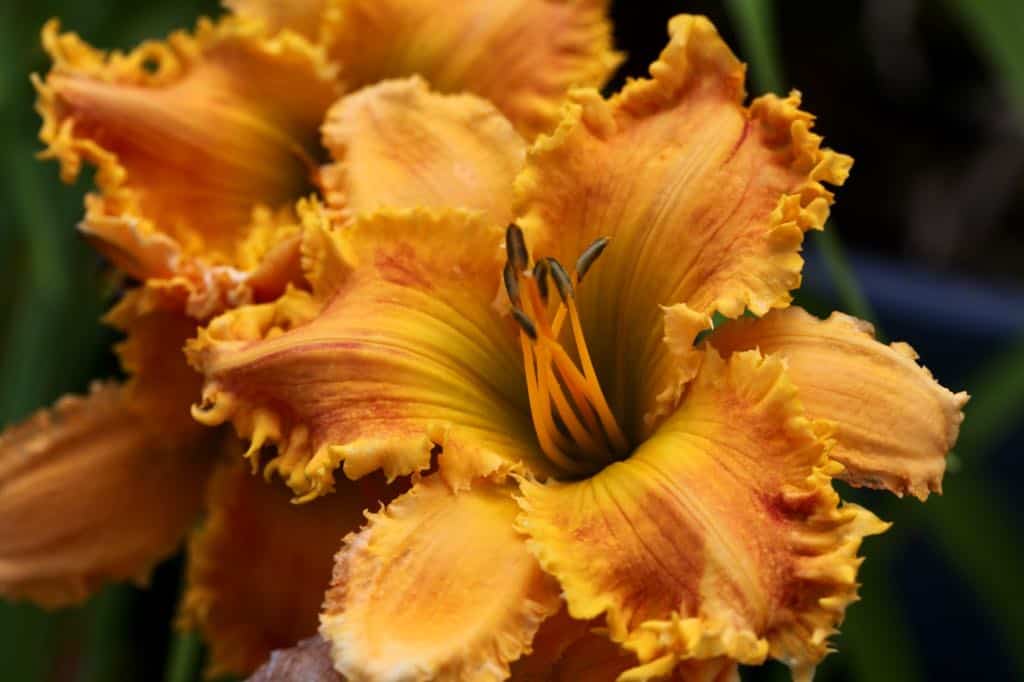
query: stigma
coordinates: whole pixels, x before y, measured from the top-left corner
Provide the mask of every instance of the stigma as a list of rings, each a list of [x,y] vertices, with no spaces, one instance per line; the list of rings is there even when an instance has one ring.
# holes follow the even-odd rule
[[[520,228],[513,223],[506,230],[507,261],[503,273],[504,285],[512,306],[512,315],[518,324],[532,421],[542,451],[553,464],[570,475],[585,475],[625,456],[629,450],[629,444],[606,400],[588,350],[576,302],[576,293],[586,274],[609,243],[609,238],[600,238],[585,249],[577,259],[571,273],[555,258],[543,258],[532,263]],[[572,355],[560,339],[567,320],[572,344]],[[553,288],[558,296],[550,296]]]

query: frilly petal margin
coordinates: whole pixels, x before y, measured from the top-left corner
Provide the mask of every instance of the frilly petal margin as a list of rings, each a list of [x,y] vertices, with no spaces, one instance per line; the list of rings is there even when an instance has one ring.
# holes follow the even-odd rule
[[[559,579],[572,616],[580,618],[606,617],[611,637],[636,653],[641,665],[619,679],[642,679],[672,670],[680,661],[726,657],[745,664],[760,664],[769,654],[801,672],[811,669],[828,652],[828,639],[856,594],[857,552],[863,536],[884,531],[887,525],[857,505],[841,505],[830,479],[842,467],[828,458],[826,434],[806,417],[780,359],[744,351],[724,360],[709,348],[680,408],[626,460],[611,465],[587,480],[571,483],[522,483],[518,527],[531,538],[529,545],[545,570]]]
[[[178,437],[138,413],[131,392],[116,383],[95,384],[87,396],[69,396],[0,435],[0,594],[9,598],[25,598],[51,608],[79,603],[108,581],[128,580],[145,585],[152,565],[173,552],[201,509],[203,487],[214,450],[217,434],[200,432],[201,438]]]
[[[334,0],[325,14],[325,36],[330,56],[342,65],[342,79],[353,88],[385,79],[420,74],[442,92],[471,92],[491,100],[528,140],[545,131],[557,120],[559,105],[571,85],[602,87],[623,58],[613,50],[607,0],[491,0],[487,2],[428,0]]]
[[[251,674],[276,648],[289,646],[316,633],[323,596],[330,583],[333,556],[343,537],[363,525],[363,512],[391,499],[398,491],[391,491],[377,478],[341,483],[338,492],[308,505],[291,505],[289,490],[275,481],[272,485],[253,475],[240,459],[225,459],[211,479],[207,493],[207,518],[201,530],[192,536],[189,547],[185,595],[180,619],[182,627],[199,630],[211,649],[206,671],[208,676]]]
[[[482,682],[507,679],[510,663],[530,651],[530,643],[542,622],[561,607],[557,584],[542,571],[513,527],[518,508],[511,495],[511,484],[477,480],[470,489],[454,492],[437,474],[424,478],[380,512],[368,516],[368,526],[348,539],[336,559],[334,579],[321,616],[321,635],[331,643],[335,668],[353,682],[388,680],[395,682],[424,682],[437,679]]]
[[[550,473],[538,454],[529,415],[514,322],[495,311],[493,303],[500,276],[502,232],[477,213],[412,210],[365,214],[344,230],[332,231],[327,223],[306,232],[302,258],[314,293],[291,290],[275,303],[241,308],[218,317],[187,346],[190,363],[206,377],[202,403],[192,413],[209,426],[231,421],[240,435],[252,441],[247,457],[257,457],[262,446],[276,443],[279,454],[266,466],[266,473],[278,472],[303,501],[332,490],[337,467],[353,480],[381,468],[389,479],[430,468],[432,454],[439,449],[442,474],[455,486],[477,474],[523,464],[539,474]]]
[[[694,335],[708,327],[715,312],[734,318],[747,309],[759,314],[790,303],[790,290],[799,286],[802,263],[799,253],[804,231],[823,226],[833,196],[821,183],[842,184],[852,159],[821,147],[821,137],[810,132],[812,116],[799,110],[799,94],[783,99],[768,94],[743,107],[745,70],[705,17],[679,15],[669,22],[670,42],[650,69],[651,78],[632,81],[608,102],[591,89],[573,91],[553,135],[540,137],[528,153],[527,167],[517,180],[519,223],[540,254],[550,253],[568,264],[597,237],[611,237],[611,243],[578,295],[580,310],[588,340],[602,338],[601,330],[622,329],[623,335],[590,348],[611,403],[625,429],[638,441],[673,407],[700,360],[690,357]],[[681,305],[673,324],[691,330],[687,345],[670,348],[661,342],[662,306]]]
[[[324,168],[321,175],[328,207],[343,212],[347,224],[354,214],[384,208],[461,208],[485,211],[495,224],[504,225],[512,219],[512,184],[525,162],[525,142],[490,102],[469,94],[441,95],[430,91],[426,82],[419,77],[382,82],[340,99],[328,113],[322,129],[324,146],[331,152],[336,162]]]
[[[47,145],[40,157],[59,160],[63,180],[74,182],[85,163],[95,165],[98,194],[89,194],[81,230],[119,267],[138,280],[168,279],[187,289],[212,288],[213,293],[193,293],[193,297],[239,297],[244,277],[239,269],[261,259],[286,236],[265,239],[267,222],[293,224],[287,213],[294,201],[313,187],[319,146],[316,132],[325,112],[338,93],[335,74],[321,51],[294,33],[268,38],[259,24],[230,17],[216,23],[202,18],[193,33],[175,32],[164,42],[146,42],[129,53],[96,51],[73,33],[61,34],[55,20],[43,29],[43,44],[54,63],[46,78],[32,77],[38,93],[37,108],[43,120],[39,138]],[[270,221],[253,210],[273,211],[286,210],[284,219]]]
[[[726,324],[710,336],[710,343],[724,354],[753,348],[785,358],[788,372],[811,418],[833,421],[835,445],[829,455],[846,467],[838,477],[853,485],[887,489],[901,496],[908,492],[923,500],[932,492],[940,492],[948,453],[956,441],[968,396],[966,392],[953,393],[939,384],[927,369],[917,363],[917,354],[907,343],[882,344],[874,339],[872,325],[838,312],[821,321],[798,307],[772,312],[760,319],[744,319]]]

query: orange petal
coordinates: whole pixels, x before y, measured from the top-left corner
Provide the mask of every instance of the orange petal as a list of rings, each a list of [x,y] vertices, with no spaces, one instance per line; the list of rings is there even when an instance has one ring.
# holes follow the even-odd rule
[[[151,567],[173,551],[200,510],[203,484],[209,467],[211,443],[208,438],[183,438],[138,411],[132,392],[114,384],[96,384],[86,397],[66,397],[0,436],[0,593],[7,597],[27,598],[51,608],[80,602],[107,581],[130,580],[145,584]]]
[[[323,22],[323,14],[328,5],[328,0],[222,0],[225,6],[237,15],[262,21],[269,31],[274,33],[286,29],[300,34],[310,40],[315,41],[319,39]]]
[[[210,647],[209,676],[251,674],[276,649],[290,646],[317,633],[317,618],[324,594],[330,583],[332,558],[343,537],[363,524],[363,509],[373,509],[391,496],[381,481],[342,484],[338,492],[307,505],[291,505],[289,491],[278,483],[270,484],[254,476],[239,459],[221,466],[212,478],[207,496],[208,518],[203,529],[193,537],[189,549],[187,579],[188,585],[182,611],[184,625],[198,628]]]
[[[511,220],[512,184],[525,159],[525,143],[501,114],[488,102],[471,95],[441,95],[431,92],[420,77],[389,81],[342,98],[330,111],[323,127],[324,143],[338,162],[324,169],[322,177],[329,206],[352,214],[382,208],[446,207],[485,210],[496,224],[506,225]]]
[[[178,32],[162,43],[144,43],[131,53],[103,53],[85,44],[74,33],[60,34],[56,21],[46,24],[42,40],[54,63],[45,79],[35,78],[43,124],[39,137],[48,146],[41,156],[59,160],[63,179],[74,182],[85,162],[96,166],[99,194],[87,197],[87,214],[81,229],[117,264],[138,279],[190,276],[189,269],[238,266],[254,248],[249,241],[261,228],[255,207],[286,208],[312,188],[318,152],[317,130],[324,113],[338,93],[333,74],[322,53],[294,33],[267,39],[257,24],[229,18],[216,24],[202,19],[193,34]]]
[[[840,313],[834,313],[826,320],[818,320],[800,308],[773,312],[758,320],[741,320],[726,325],[713,334],[711,343],[724,353],[753,348],[785,358],[789,374],[798,389],[809,417],[834,421],[836,444],[830,455],[847,468],[839,477],[854,485],[887,489],[899,495],[909,492],[922,500],[931,492],[940,492],[947,454],[956,441],[968,396],[963,392],[955,394],[938,384],[927,369],[917,364],[917,354],[904,342],[887,345],[874,341],[872,325]]]
[[[669,388],[663,400],[671,409],[679,387],[662,383],[674,362],[661,342],[662,305],[686,305],[675,317],[691,331],[686,347],[671,349],[686,354],[694,335],[709,324],[713,312],[736,318],[747,308],[760,314],[790,301],[789,291],[799,285],[802,260],[798,254],[804,230],[823,225],[832,196],[821,182],[843,183],[852,160],[820,147],[821,138],[810,132],[812,116],[798,109],[798,92],[783,101],[769,94],[744,107],[744,69],[706,18],[682,15],[670,21],[671,41],[650,69],[651,79],[633,81],[608,102],[594,90],[575,90],[554,135],[540,138],[528,154],[527,168],[517,180],[522,218],[518,221],[541,254],[550,253],[569,265],[596,237],[611,236],[611,244],[580,290],[580,311],[588,338],[602,338],[608,329],[624,330],[614,343],[599,343],[592,351],[609,398],[628,431],[645,435],[656,422],[656,395]],[[693,374],[694,362],[683,363]]]
[[[498,681],[509,676],[508,664],[530,650],[530,643],[541,622],[560,607],[557,586],[541,570],[512,526],[518,510],[507,486],[478,481],[472,489],[455,493],[437,475],[425,478],[381,512],[369,516],[369,523],[360,533],[350,536],[336,559],[334,579],[321,616],[321,635],[331,642],[335,667],[353,682],[373,680],[407,680]]]
[[[558,106],[571,85],[603,86],[622,58],[611,50],[612,38],[606,0],[492,0],[488,2],[442,2],[438,0],[350,0],[335,3],[335,11],[328,14],[329,52],[342,66],[342,78],[354,88],[388,78],[420,74],[443,92],[472,92],[492,100],[527,139],[545,130],[557,119]]]
[[[626,460],[610,465],[592,478],[572,483],[523,483],[519,527],[532,537],[530,545],[544,569],[559,579],[572,616],[579,618],[606,617],[612,638],[636,653],[643,666],[621,679],[642,679],[645,672],[670,670],[680,660],[728,657],[741,663],[758,664],[769,654],[795,667],[812,666],[827,652],[827,640],[856,594],[857,550],[864,535],[881,532],[887,526],[856,505],[841,506],[829,478],[838,466],[825,455],[826,444],[818,428],[805,418],[781,360],[751,352],[735,354],[725,362],[710,349],[680,408]]]
[[[303,253],[314,294],[293,290],[273,304],[246,307],[218,317],[189,345],[190,360],[207,378],[203,404],[194,411],[196,418],[211,425],[231,420],[242,437],[253,439],[252,455],[265,443],[277,443],[279,454],[267,467],[283,476],[297,494],[309,499],[332,489],[335,468],[344,463],[344,474],[354,479],[381,468],[389,479],[429,468],[434,447],[443,447],[442,471],[462,479],[524,459],[543,473],[537,454],[513,323],[499,315],[492,305],[500,277],[501,231],[478,215],[455,212],[404,211],[363,216],[351,227],[335,233],[325,227],[308,231]]]

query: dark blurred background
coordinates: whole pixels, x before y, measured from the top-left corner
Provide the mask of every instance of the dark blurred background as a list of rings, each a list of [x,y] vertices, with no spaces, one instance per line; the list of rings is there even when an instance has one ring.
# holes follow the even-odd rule
[[[668,2],[616,0],[613,7],[618,46],[630,54],[622,75],[641,75],[664,45],[667,18],[682,11],[708,14],[741,57],[750,62],[751,92],[801,90],[829,145],[856,157],[853,176],[839,192],[830,232],[808,236],[805,284],[798,301],[821,315],[837,308],[875,321],[883,337],[910,341],[945,386],[972,392],[968,415],[945,481],[945,494],[925,503],[859,491],[841,491],[896,523],[890,533],[867,541],[861,602],[851,607],[834,655],[821,666],[817,680],[833,681],[1024,680],[1024,543],[1016,487],[1024,481],[1024,425],[1024,3],[1020,0],[901,0]],[[111,375],[117,368],[108,349],[115,336],[96,323],[118,282],[72,229],[82,213],[81,198],[91,178],[69,188],[58,182],[56,165],[35,162],[37,124],[28,74],[48,67],[37,40],[42,21],[53,15],[97,46],[126,48],[219,11],[214,0],[166,0],[139,5],[125,1],[4,0],[0,10],[0,297],[0,425],[16,420],[68,391],[84,391],[90,378]],[[125,680],[188,680],[197,642],[173,638],[170,627],[178,591],[180,558],[159,567],[151,591],[112,586],[81,608],[46,614],[26,605],[0,603],[0,680],[118,682]],[[781,665],[744,671],[744,680],[785,680]]]

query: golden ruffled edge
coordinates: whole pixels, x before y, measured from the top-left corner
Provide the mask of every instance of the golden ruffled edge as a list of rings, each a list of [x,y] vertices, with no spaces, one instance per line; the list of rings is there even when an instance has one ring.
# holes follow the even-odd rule
[[[523,471],[524,465],[491,449],[461,439],[457,428],[442,420],[426,426],[421,438],[365,438],[343,444],[323,444],[314,449],[309,427],[257,401],[243,397],[216,379],[205,382],[200,402],[192,406],[192,418],[206,426],[218,426],[231,421],[238,436],[250,443],[244,455],[256,473],[261,467],[267,480],[278,474],[295,493],[295,503],[305,503],[334,491],[334,472],[340,467],[348,478],[354,480],[381,469],[389,483],[401,477],[424,472],[436,463],[442,479],[454,490],[467,489],[474,478]],[[290,286],[277,301],[228,311],[198,330],[196,337],[188,341],[184,351],[191,366],[205,376],[211,350],[216,344],[231,343],[243,344],[274,337],[314,319],[358,264],[344,236],[360,228],[356,225],[341,229],[333,222],[338,216],[312,200],[299,206],[304,225],[301,250],[303,271],[313,293]],[[433,225],[447,216],[459,216],[471,223],[486,225],[480,213],[457,209],[383,209],[367,215],[367,219],[397,225],[411,218]],[[259,460],[264,446],[275,446],[276,454],[264,464]]]
[[[762,634],[702,616],[684,618],[676,612],[664,620],[648,620],[630,631],[609,621],[611,638],[635,654],[642,664],[621,674],[619,682],[630,682],[668,675],[681,661],[726,657],[746,665],[761,665],[769,656],[789,665],[797,682],[809,682],[816,664],[831,651],[828,639],[837,632],[847,606],[858,599],[857,571],[864,558],[856,556],[864,536],[883,533],[891,525],[878,519],[872,512],[855,504],[842,502],[831,481],[844,467],[829,456],[831,424],[806,418],[797,390],[786,374],[784,362],[773,356],[763,357],[759,351],[739,352],[724,360],[713,347],[703,350],[703,362],[727,366],[730,383],[745,394],[763,397],[757,403],[761,410],[777,412],[787,434],[800,444],[800,449],[820,453],[811,473],[804,480],[784,485],[776,500],[778,514],[797,516],[805,526],[792,532],[790,549],[795,555],[795,577],[801,588],[792,590],[794,606],[775,616],[775,624]],[[546,572],[558,577],[572,616],[586,618],[610,612],[610,601],[582,613],[572,605],[591,602],[587,581],[570,579],[575,573],[560,554],[540,541],[530,540],[527,544]],[[517,526],[521,532],[532,535],[525,517],[534,510],[526,495],[516,496],[522,510]],[[760,375],[767,371],[775,375],[768,381]],[[523,480],[520,487],[541,484]]]
[[[137,191],[126,185],[127,171],[114,154],[91,139],[75,137],[73,117],[62,120],[59,97],[45,79],[33,73],[31,79],[37,93],[36,110],[42,120],[38,138],[47,146],[36,157],[58,161],[61,179],[69,185],[77,180],[85,163],[96,167],[95,182],[100,193],[85,196],[86,215],[77,228],[100,251],[131,276],[149,283],[153,300],[174,301],[196,319],[205,319],[222,310],[247,303],[279,293],[274,268],[287,269],[287,246],[296,242],[297,230],[291,206],[275,211],[260,205],[254,206],[249,236],[238,245],[237,266],[209,264],[203,257],[189,254],[188,248],[160,230],[151,218],[142,216]],[[260,22],[228,17],[216,22],[200,17],[193,32],[175,31],[164,41],[147,41],[127,53],[115,50],[108,54],[89,45],[74,33],[61,33],[58,19],[51,19],[42,28],[42,44],[52,61],[51,74],[67,72],[105,82],[149,87],[170,85],[180,79],[210,51],[225,43],[240,42],[257,54],[312,69],[314,79],[336,83],[337,67],[329,62],[323,49],[286,30],[268,38]]]

